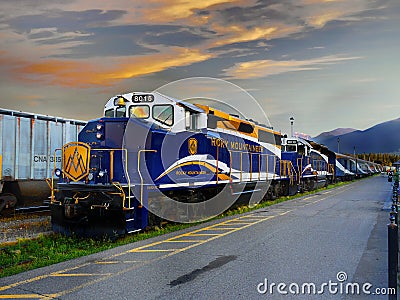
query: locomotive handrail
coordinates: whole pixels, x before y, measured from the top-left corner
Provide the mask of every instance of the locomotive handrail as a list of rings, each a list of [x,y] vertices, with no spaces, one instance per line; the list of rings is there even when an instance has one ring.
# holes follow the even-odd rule
[[[266,171],[265,180],[269,179],[268,175],[269,173],[269,164],[268,160],[270,156],[274,158],[274,169],[273,171],[274,175],[273,179],[275,179],[276,165],[276,156],[274,155],[269,154],[265,153],[255,153],[247,151],[232,150],[228,149],[227,150],[230,155],[230,171],[229,173],[230,177],[230,181],[232,181],[232,153],[239,153],[240,155],[240,173],[239,182],[243,182],[243,154],[249,154],[250,156],[250,169],[249,167],[250,180],[252,180],[252,156],[254,155],[258,155],[258,179],[260,182],[262,178],[261,175],[262,158],[264,155],[266,159],[265,163]]]
[[[137,158],[138,165],[138,173],[141,181],[140,190],[140,207],[144,206],[143,205],[143,186],[144,182],[143,177],[140,170],[140,156],[142,152],[157,152],[157,150],[149,149],[142,149],[138,151],[138,160]],[[130,197],[129,199],[129,208],[130,206]]]
[[[303,166],[303,157],[300,158],[297,159],[297,164],[298,168],[297,166],[298,171],[297,178],[298,184],[300,184],[301,178],[302,177],[298,175],[302,174]]]
[[[126,148],[91,148],[91,151],[106,151],[110,153],[110,174],[109,179],[111,184],[113,184],[113,180],[114,166],[114,151],[120,151],[124,152],[125,156],[125,164],[126,176],[128,188],[128,197],[124,197],[123,200],[123,206],[125,209],[125,199],[128,198],[129,209],[131,207],[130,203],[131,199],[131,185],[130,178],[128,170],[128,152]]]
[[[252,159],[253,153],[251,153],[247,152],[250,154],[250,165],[249,169],[250,177],[250,181],[252,181],[252,172],[253,174],[252,170],[253,171],[252,169],[253,163]]]
[[[91,148],[91,151],[106,151],[110,153],[110,183],[113,183],[114,169],[114,152],[116,151],[120,151],[124,152],[125,160],[125,170],[128,170],[128,152],[126,148]],[[51,203],[57,202],[54,199],[54,171],[57,167],[56,164],[56,160],[54,160],[54,168],[52,172],[51,185]],[[126,172],[126,177],[127,181],[128,189],[129,208],[131,207],[130,202],[132,197],[131,196],[131,186],[130,177],[128,172]],[[63,162],[61,160],[61,176],[64,178]],[[54,153],[54,157],[56,157],[56,152],[58,151],[62,151],[61,147],[60,149],[55,149]],[[123,197],[123,207],[125,207],[125,201],[126,197]],[[63,155],[62,158],[63,160]]]
[[[128,198],[128,207],[131,208],[131,183],[129,174],[128,169],[128,150],[125,148],[93,148],[90,150],[95,151],[106,151],[110,152],[110,183],[113,184],[113,180],[114,166],[114,151],[120,151],[124,152],[125,156],[125,166],[126,176],[128,188],[128,197],[124,197],[123,198],[123,208],[125,208],[125,204],[126,198]]]
[[[227,150],[230,156],[230,164],[229,169],[230,167],[229,174],[229,180],[231,184],[232,182],[232,150],[231,150],[227,148]]]
[[[328,170],[330,170],[330,171],[335,178],[335,165],[333,164],[329,164],[328,162]]]
[[[216,184],[218,184],[218,175],[219,171],[218,169],[219,153],[219,145],[217,142],[216,149]]]
[[[57,161],[58,160],[54,159],[54,167],[52,171],[51,182],[51,186],[47,180],[46,178],[46,182],[47,182],[50,187],[51,192],[51,196],[50,201],[51,203],[55,203],[54,191],[54,177],[55,171],[57,167],[56,163]],[[54,158],[56,158],[56,152],[58,151],[62,151],[62,149],[60,148],[58,148],[54,150]],[[63,170],[61,173],[61,175],[63,175]],[[60,169],[62,170],[62,168]]]
[[[291,171],[292,169],[296,174],[296,171],[293,166],[292,162],[289,160],[280,160],[280,176],[284,175],[284,176],[289,178],[290,182],[290,184],[293,184],[294,178],[292,177],[294,177]],[[284,173],[283,171],[284,169]],[[285,174],[282,174],[283,173]]]

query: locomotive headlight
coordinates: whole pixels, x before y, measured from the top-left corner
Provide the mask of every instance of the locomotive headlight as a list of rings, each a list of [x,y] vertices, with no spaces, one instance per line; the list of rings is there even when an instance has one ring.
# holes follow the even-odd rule
[[[101,124],[97,124],[96,127],[97,130],[101,130],[103,127],[103,125]]]
[[[57,177],[61,177],[62,173],[61,169],[57,168],[58,169],[55,169],[54,173]]]
[[[91,181],[92,181],[94,177],[93,173],[89,173],[88,176],[88,180]]]
[[[102,139],[103,138],[103,134],[101,132],[97,132],[96,135],[97,139]]]
[[[98,175],[100,178],[104,177],[107,173],[107,172],[106,168],[105,170],[100,170]]]

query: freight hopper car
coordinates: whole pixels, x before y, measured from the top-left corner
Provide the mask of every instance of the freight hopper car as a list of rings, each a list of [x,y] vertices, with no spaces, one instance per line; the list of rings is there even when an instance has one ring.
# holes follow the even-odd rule
[[[50,193],[50,189],[46,182],[46,178],[52,177],[51,171],[54,164],[61,166],[61,156],[54,156],[54,149],[63,147],[61,146],[68,142],[77,140],[78,133],[85,124],[85,122],[81,121],[48,116],[4,109],[0,109],[0,213],[3,209],[10,208],[15,208],[19,209],[27,206],[42,205],[44,200],[48,200]]]
[[[289,194],[295,184],[292,162],[281,158],[281,134],[265,126],[203,105],[195,105],[154,92],[150,93],[130,93],[112,97],[105,106],[104,117],[88,122],[79,135],[78,142],[64,145],[62,151],[62,167],[54,172],[60,176],[58,184],[54,190],[51,205],[53,230],[66,234],[75,234],[83,236],[118,235],[141,230],[159,221],[159,217],[188,223],[203,214],[205,219],[229,207],[222,199],[236,199],[236,197],[249,195],[250,201],[257,202],[266,194],[271,197]],[[181,204],[194,204],[182,208]]]

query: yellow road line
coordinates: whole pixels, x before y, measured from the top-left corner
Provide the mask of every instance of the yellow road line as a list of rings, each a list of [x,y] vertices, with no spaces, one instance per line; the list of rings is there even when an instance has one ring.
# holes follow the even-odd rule
[[[177,250],[180,250],[178,249],[134,249],[130,251],[128,251],[133,253],[138,252],[144,252],[142,253],[151,252],[173,252]]]
[[[48,294],[44,295],[38,294],[8,294],[4,295],[0,295],[0,299],[51,299],[57,296],[55,295],[57,294]]]
[[[168,243],[177,243],[175,242],[180,243],[194,243],[201,242],[204,240],[167,240],[163,242]]]
[[[248,215],[240,217],[239,219],[246,218],[247,218],[262,219],[266,217],[264,216],[259,216],[255,215],[251,214],[253,215]]]
[[[215,227],[211,229],[206,229],[211,231],[214,230],[218,230],[216,231],[221,230],[229,230],[227,231],[232,230],[240,229],[242,227],[235,227],[237,228],[229,227]],[[220,225],[223,226],[225,225]]]
[[[119,264],[123,263],[121,264],[134,263],[142,263],[146,261],[144,260],[145,261],[141,260],[143,261],[137,260],[123,260],[119,261],[97,261],[93,263],[97,264],[101,264],[99,265],[103,264],[105,265],[110,264],[108,265],[115,264]]]
[[[77,277],[94,276],[109,276],[113,274],[111,273],[106,273],[102,274],[98,273],[75,273],[77,274],[71,273],[60,273],[62,274],[58,274],[50,275],[50,277]]]
[[[243,222],[233,221],[235,222],[230,222],[229,225],[249,225],[254,223],[252,222]]]
[[[190,233],[186,236],[217,236],[221,234],[213,233]]]
[[[69,268],[65,269],[52,273],[35,277],[25,280],[8,285],[0,287],[0,291],[3,291],[20,285],[29,283],[37,281],[52,276],[52,275],[66,272],[77,269],[82,267],[87,266],[91,264],[92,263],[88,262],[83,264]]]

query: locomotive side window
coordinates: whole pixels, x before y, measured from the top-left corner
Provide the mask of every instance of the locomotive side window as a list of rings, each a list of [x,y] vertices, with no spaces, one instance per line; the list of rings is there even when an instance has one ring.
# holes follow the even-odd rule
[[[281,136],[278,134],[274,134],[275,140],[275,144],[280,146],[282,142],[281,141]]]
[[[288,152],[296,152],[297,150],[297,146],[295,145],[286,145],[285,147],[285,151]]]
[[[298,146],[298,154],[302,155],[306,155],[306,147],[304,145],[300,144]]]
[[[223,121],[225,120],[221,118],[212,114],[208,114],[207,123],[207,127],[211,129],[216,129],[217,127],[218,121]]]
[[[166,125],[171,126],[173,125],[174,119],[174,115],[173,106],[171,105],[154,105],[152,110],[152,114],[154,119]]]
[[[251,125],[247,123],[242,122],[239,124],[238,131],[240,131],[241,132],[250,134],[253,133],[254,129],[255,128]]]
[[[258,129],[258,138],[260,142],[270,143],[271,144],[275,144],[276,142],[274,134],[263,130]]]
[[[116,115],[117,119],[119,117],[125,117],[126,115],[126,107],[124,106],[119,106],[121,107],[117,107],[116,110]]]
[[[150,114],[150,110],[149,106],[145,105],[138,105],[136,106],[131,106],[130,109],[130,117],[134,118],[145,119],[149,118]]]
[[[112,109],[108,109],[110,110],[106,110],[105,113],[105,117],[109,117],[110,118],[114,117],[114,110]]]
[[[197,113],[193,113],[189,111],[186,111],[185,114],[185,119],[186,129],[189,130],[197,130],[198,128],[198,115]]]

